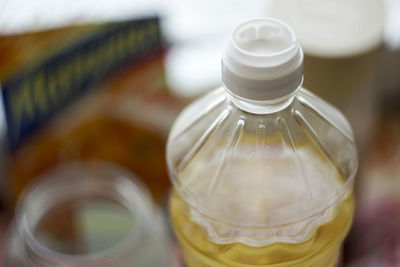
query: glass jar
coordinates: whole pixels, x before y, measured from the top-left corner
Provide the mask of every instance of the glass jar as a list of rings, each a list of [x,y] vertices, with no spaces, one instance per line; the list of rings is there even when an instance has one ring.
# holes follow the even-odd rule
[[[153,205],[146,189],[132,174],[118,166],[103,162],[74,162],[61,165],[50,171],[25,190],[17,206],[14,220],[9,231],[9,245],[5,260],[5,266],[69,266],[73,267],[86,266],[136,266],[145,267],[164,266],[168,267],[171,263],[171,256],[168,245],[168,240],[161,215]]]

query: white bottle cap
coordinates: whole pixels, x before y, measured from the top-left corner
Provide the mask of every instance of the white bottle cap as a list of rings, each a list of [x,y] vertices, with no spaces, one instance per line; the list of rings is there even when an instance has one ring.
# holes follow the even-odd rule
[[[237,26],[233,32],[229,43],[222,58],[222,80],[226,89],[232,94],[240,98],[255,101],[263,101],[274,100],[291,94],[302,85],[302,73],[303,53],[301,47],[297,42],[294,34],[290,27],[284,23],[278,20],[269,18],[260,18],[244,22]]]

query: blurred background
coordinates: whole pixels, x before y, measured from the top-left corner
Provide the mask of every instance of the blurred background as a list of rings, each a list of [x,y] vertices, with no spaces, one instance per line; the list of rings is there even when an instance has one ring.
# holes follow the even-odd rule
[[[187,1],[179,0],[112,0],[57,0],[1,0],[0,5],[0,81],[2,92],[0,108],[0,250],[2,255],[8,226],[13,216],[16,202],[25,186],[53,167],[65,162],[80,160],[106,161],[121,165],[137,175],[149,190],[155,204],[165,210],[165,199],[170,185],[165,162],[165,145],[169,130],[176,116],[186,104],[220,85],[220,58],[233,27],[245,19],[266,16],[277,17],[292,26],[304,51],[304,86],[341,109],[352,124],[359,150],[360,166],[355,186],[357,207],[353,228],[345,244],[343,258],[343,266],[400,266],[400,0],[250,0]]]

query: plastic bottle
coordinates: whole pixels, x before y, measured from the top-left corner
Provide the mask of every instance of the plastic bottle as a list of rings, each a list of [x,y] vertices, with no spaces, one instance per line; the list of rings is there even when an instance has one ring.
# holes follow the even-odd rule
[[[167,145],[167,161],[174,188],[170,198],[170,216],[174,231],[180,243],[184,260],[188,267],[253,266],[335,266],[339,263],[341,245],[351,225],[354,207],[352,187],[358,164],[357,154],[351,127],[341,112],[302,87],[302,69],[303,53],[292,31],[286,24],[274,19],[262,18],[244,22],[233,31],[231,39],[222,57],[222,86],[185,108],[173,125]]]

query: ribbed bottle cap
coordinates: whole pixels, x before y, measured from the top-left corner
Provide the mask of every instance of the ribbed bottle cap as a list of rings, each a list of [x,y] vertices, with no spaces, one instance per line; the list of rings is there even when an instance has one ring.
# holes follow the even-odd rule
[[[222,57],[222,80],[226,89],[232,94],[238,97],[255,101],[264,101],[277,99],[283,97],[292,93],[301,86],[302,80],[303,51],[297,42],[294,34],[290,27],[284,23],[278,20],[269,18],[260,18],[243,22],[234,29],[229,43]]]

